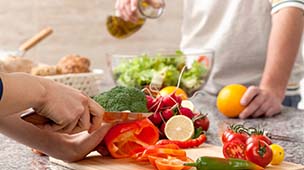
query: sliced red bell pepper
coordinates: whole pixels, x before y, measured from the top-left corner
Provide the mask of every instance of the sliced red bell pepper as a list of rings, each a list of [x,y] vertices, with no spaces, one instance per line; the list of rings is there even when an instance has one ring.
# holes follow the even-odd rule
[[[190,166],[185,166],[184,163],[191,163],[194,161],[189,158],[185,159],[187,160],[182,160],[178,158],[173,157],[163,158],[151,157],[150,155],[149,159],[150,163],[154,166],[159,170],[187,170],[191,168]]]
[[[182,159],[182,160],[186,158],[186,153],[185,151],[180,149],[176,144],[167,144],[163,145],[151,145],[147,147],[145,147],[145,149],[134,154],[132,157],[133,158],[138,161],[148,161],[148,157],[151,156],[155,156],[165,158],[169,157],[167,156],[176,157]]]
[[[207,140],[206,136],[205,134],[201,134],[200,136],[194,139],[192,139],[185,141],[170,140],[166,139],[160,140],[156,143],[159,145],[170,144],[175,144],[179,146],[181,148],[188,148],[197,147],[199,146]]]
[[[151,120],[145,119],[141,119],[143,120],[139,120],[130,122],[124,122],[116,125],[110,129],[104,138],[104,141],[112,157],[117,158],[124,158],[131,157],[134,153],[133,151],[141,148],[146,146],[155,144],[158,140],[159,139],[159,135],[158,128],[154,126],[152,122],[149,121]]]

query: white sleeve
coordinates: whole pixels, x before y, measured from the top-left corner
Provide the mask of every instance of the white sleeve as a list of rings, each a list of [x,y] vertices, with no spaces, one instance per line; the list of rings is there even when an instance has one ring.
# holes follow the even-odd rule
[[[273,14],[284,8],[289,7],[295,7],[303,10],[304,13],[304,0],[271,0],[272,6],[271,14]]]

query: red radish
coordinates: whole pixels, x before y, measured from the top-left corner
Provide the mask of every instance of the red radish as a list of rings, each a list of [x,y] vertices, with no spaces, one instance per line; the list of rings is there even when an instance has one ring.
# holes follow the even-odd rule
[[[196,128],[202,128],[202,130],[206,131],[210,128],[209,127],[210,122],[207,116],[207,114],[196,114],[193,119],[195,129]]]
[[[164,106],[172,107],[173,106],[177,104],[177,102],[175,98],[176,98],[175,94],[173,92],[172,94],[164,96],[163,99]]]
[[[175,100],[178,104],[180,106],[182,102],[182,98],[179,94],[178,96],[175,96]]]
[[[152,123],[157,126],[158,125],[162,122],[162,120],[161,116],[159,112],[157,112],[153,113],[150,117],[149,115],[149,119],[153,122]]]
[[[154,98],[152,96],[148,95],[146,95],[147,104],[146,105],[148,110],[150,110],[150,109],[153,105]]]
[[[159,98],[155,98],[153,101],[153,103],[151,107],[147,109],[150,111],[153,112],[158,112],[161,107],[162,109],[163,105],[163,101],[162,103],[163,97],[157,97]]]
[[[189,109],[190,108],[180,107],[179,110],[180,114],[188,117],[191,119],[196,115]]]
[[[163,111],[162,114],[162,115],[165,120],[169,120],[174,114],[174,113],[171,109],[167,109]]]
[[[164,131],[166,124],[167,123],[163,122],[160,127],[159,129],[160,131],[159,135],[160,133],[160,138],[163,138],[161,139],[166,138],[165,132]]]

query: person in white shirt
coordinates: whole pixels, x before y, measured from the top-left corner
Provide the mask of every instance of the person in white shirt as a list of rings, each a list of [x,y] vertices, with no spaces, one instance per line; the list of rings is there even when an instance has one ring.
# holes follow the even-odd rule
[[[282,103],[290,106],[294,105],[292,100],[299,100],[299,82],[302,77],[303,70],[302,59],[299,52],[302,36],[304,19],[303,15],[304,7],[304,0],[249,0],[251,1],[241,0],[226,1],[218,0],[184,0],[184,11],[182,29],[182,38],[180,46],[183,51],[191,51],[201,49],[215,49],[214,65],[209,78],[204,89],[207,92],[216,95],[222,87],[229,84],[236,83],[247,85],[248,89],[241,100],[241,104],[246,107],[239,117],[242,118],[266,116],[272,116],[280,112],[282,108]],[[136,21],[137,11],[137,0],[116,0],[116,8],[123,19],[129,21]]]

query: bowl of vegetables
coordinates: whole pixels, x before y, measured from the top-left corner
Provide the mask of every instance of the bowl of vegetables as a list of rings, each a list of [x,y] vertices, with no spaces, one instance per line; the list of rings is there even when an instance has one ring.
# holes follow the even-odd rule
[[[188,95],[192,95],[196,91],[202,88],[206,82],[211,69],[212,69],[214,51],[209,49],[203,50],[179,51],[169,52],[141,53],[139,54],[115,54],[111,55],[109,64],[112,72],[112,76],[116,84],[121,86],[134,87],[141,89],[148,87],[152,87],[155,89],[160,89],[169,86],[177,86],[184,90]]]

